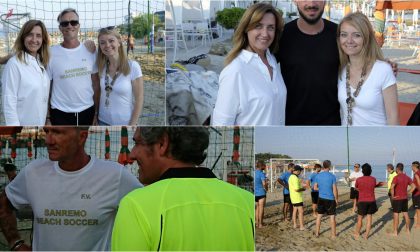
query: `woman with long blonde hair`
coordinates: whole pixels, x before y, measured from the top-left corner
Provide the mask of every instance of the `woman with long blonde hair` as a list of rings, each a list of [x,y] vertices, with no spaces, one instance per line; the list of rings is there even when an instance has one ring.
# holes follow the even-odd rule
[[[283,27],[283,20],[279,13],[271,4],[265,3],[258,3],[249,7],[244,14],[234,34],[233,41],[233,48],[228,55],[225,61],[225,67],[221,73],[219,79],[219,89],[215,107],[212,117],[212,125],[284,125],[285,120],[286,88],[279,67],[273,54],[277,51],[279,38]]]
[[[144,97],[144,93],[142,72],[139,64],[133,60],[128,60],[127,55],[123,48],[121,36],[115,27],[108,27],[100,29],[98,37],[98,44],[99,44],[97,60],[100,80],[101,93],[98,120],[100,125],[136,125],[142,112]]]
[[[17,126],[24,125],[45,125],[48,111],[48,103],[50,87],[50,81],[46,69],[50,60],[49,47],[50,40],[45,25],[40,20],[30,20],[25,23],[21,29],[13,47],[15,55],[9,59],[2,74],[2,100],[4,117],[7,125]]]
[[[348,15],[343,18],[338,27],[337,42],[339,50],[340,60],[338,88],[338,96],[340,104],[340,110],[342,125],[364,126],[371,125],[399,125],[398,101],[396,80],[391,67],[384,59],[381,50],[377,44],[374,36],[374,32],[370,22],[364,14],[357,12]]]

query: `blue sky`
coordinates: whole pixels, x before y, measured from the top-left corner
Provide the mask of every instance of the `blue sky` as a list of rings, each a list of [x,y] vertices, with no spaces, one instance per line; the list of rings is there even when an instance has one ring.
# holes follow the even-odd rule
[[[345,127],[257,127],[255,130],[255,153],[260,153],[269,152],[279,154],[286,154],[294,158],[329,159],[336,164],[347,164],[347,132]],[[394,147],[396,151],[396,162],[401,162],[407,165],[416,160],[420,160],[420,127],[354,127],[349,129],[349,139],[350,163],[360,162],[361,163],[381,164],[392,163],[392,156]]]

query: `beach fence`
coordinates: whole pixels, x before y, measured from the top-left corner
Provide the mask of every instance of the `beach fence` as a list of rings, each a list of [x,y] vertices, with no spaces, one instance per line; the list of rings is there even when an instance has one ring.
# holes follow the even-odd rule
[[[0,57],[12,52],[13,45],[20,29],[25,22],[31,19],[37,19],[43,21],[49,33],[52,46],[61,43],[63,39],[58,26],[57,17],[60,12],[67,8],[75,8],[79,14],[80,28],[79,37],[81,41],[92,40],[98,45],[97,39],[99,28],[114,27],[121,32],[123,40],[123,45],[128,52],[129,58],[139,62],[142,70],[144,82],[144,105],[142,114],[139,119],[139,125],[165,125],[165,76],[164,69],[165,53],[163,36],[164,24],[164,0],[105,0],[101,1],[89,0],[79,1],[57,0],[0,0]],[[128,50],[129,35],[134,35],[134,50]],[[3,113],[1,113],[0,124],[4,124]]]
[[[248,190],[252,191],[253,187],[252,180],[252,175],[254,159],[253,145],[254,141],[253,127],[210,127],[210,142],[207,152],[207,157],[202,166],[210,168],[218,178],[236,185]],[[136,162],[130,162],[126,150],[131,150],[134,145],[133,138],[136,127],[128,127],[112,126],[106,127],[103,126],[99,127],[90,127],[87,141],[85,145],[85,149],[88,154],[101,159],[106,159],[123,164],[133,175],[138,176],[138,166]],[[40,158],[48,158],[48,154],[45,142],[45,133],[41,127],[25,127],[21,130],[17,130],[13,131],[14,127],[2,127],[0,130],[0,158],[12,158],[14,163],[19,171],[33,160]],[[4,171],[0,167],[0,182],[3,186],[8,183]]]

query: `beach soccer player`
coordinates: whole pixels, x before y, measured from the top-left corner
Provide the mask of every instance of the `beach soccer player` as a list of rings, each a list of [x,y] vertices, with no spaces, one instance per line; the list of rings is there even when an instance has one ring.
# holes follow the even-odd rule
[[[387,168],[386,168],[388,175],[387,185],[388,191],[388,195],[390,200],[391,206],[391,211],[392,209],[392,203],[391,188],[392,182],[395,176],[397,176],[397,172],[394,169],[394,165],[389,163],[388,165],[387,163]]]
[[[290,220],[292,216],[292,205],[290,197],[290,193],[288,184],[288,180],[292,172],[295,165],[293,163],[289,163],[288,166],[288,170],[280,175],[280,176],[277,180],[277,182],[281,184],[283,187],[283,196],[284,202],[282,210],[283,216],[283,221],[288,220]],[[289,218],[287,218],[287,214],[289,211]]]
[[[318,163],[314,165],[314,172],[312,173],[307,181],[308,189],[310,186],[311,190],[311,195],[312,205],[313,215],[316,219],[317,214],[316,213],[317,205],[319,196],[319,192],[318,191],[314,189],[314,185],[315,177],[320,173],[322,166],[319,164]]]
[[[296,220],[298,214],[299,222],[299,228],[301,231],[305,230],[304,224],[304,220],[303,197],[303,191],[307,190],[306,189],[305,187],[302,187],[300,178],[299,177],[303,169],[300,165],[295,165],[293,169],[292,173],[288,180],[290,195],[291,202],[293,206],[293,213],[292,215],[293,225],[295,229],[297,228],[297,224]]]
[[[336,208],[338,204],[338,192],[336,182],[336,176],[330,173],[331,161],[326,159],[323,163],[323,168],[321,172],[316,176],[315,181],[314,188],[319,191],[319,197],[318,201],[316,225],[315,236],[318,237],[320,232],[321,219],[324,214],[330,215],[331,237],[334,238],[336,237],[336,221],[335,217],[336,213]]]
[[[415,210],[416,220],[415,228],[420,228],[420,164],[418,161],[414,161],[412,164],[413,178],[413,182],[415,186],[415,188],[413,192],[412,193],[412,197],[413,205]]]
[[[410,219],[408,215],[408,195],[407,190],[409,185],[411,188],[410,192],[413,192],[415,188],[413,182],[410,177],[407,176],[403,171],[404,167],[402,163],[398,163],[396,167],[397,176],[395,176],[392,182],[391,187],[392,204],[393,212],[393,231],[390,235],[397,236],[398,234],[399,218],[399,214],[402,213],[405,221],[405,227],[408,234],[410,233]]]
[[[255,176],[255,180],[254,184],[255,190],[254,190],[256,206],[255,210],[256,220],[256,227],[259,228],[263,227],[264,207],[265,207],[266,199],[266,194],[268,190],[268,185],[267,178],[264,172],[266,165],[264,161],[260,159],[257,163],[256,167]]]
[[[375,178],[371,176],[372,170],[371,166],[366,162],[362,167],[362,177],[357,178],[355,182],[355,188],[358,192],[359,195],[357,205],[357,212],[358,216],[354,236],[356,239],[360,236],[360,232],[362,225],[362,221],[365,216],[367,217],[366,230],[364,236],[365,239],[368,239],[371,228],[372,222],[372,215],[377,212],[378,209],[376,204],[375,191],[374,193],[375,188],[383,185],[383,182],[377,183]]]

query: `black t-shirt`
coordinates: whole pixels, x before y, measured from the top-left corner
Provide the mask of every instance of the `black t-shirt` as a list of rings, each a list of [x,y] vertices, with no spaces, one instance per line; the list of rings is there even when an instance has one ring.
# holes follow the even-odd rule
[[[338,100],[338,90],[337,86],[338,82],[339,55],[336,40],[337,24],[324,20],[324,28],[321,33],[314,35],[306,35],[298,29],[297,19],[286,24],[284,31],[280,40],[280,49],[276,56],[277,60],[280,62],[282,75],[284,79],[287,90],[286,117],[286,125],[340,125],[340,106]]]

